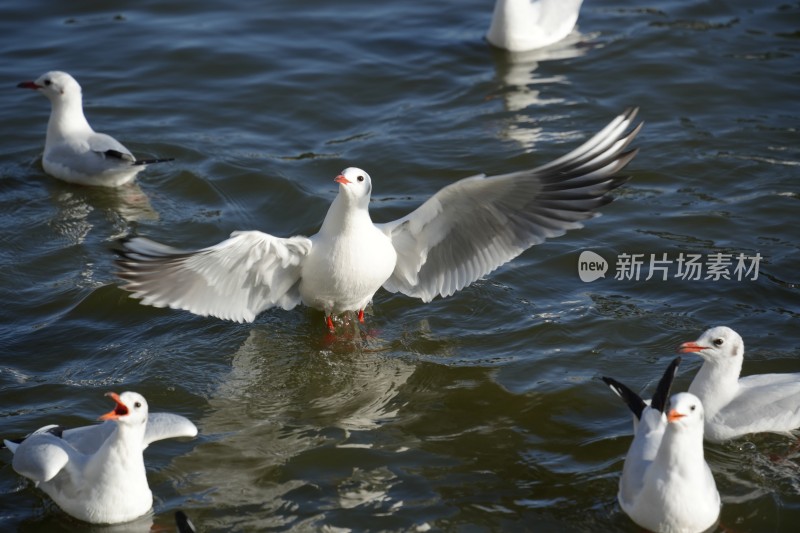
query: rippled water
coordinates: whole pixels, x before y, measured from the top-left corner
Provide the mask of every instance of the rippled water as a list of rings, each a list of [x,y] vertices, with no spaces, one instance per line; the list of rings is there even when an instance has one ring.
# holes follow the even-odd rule
[[[0,298],[0,435],[19,435],[50,422],[87,424],[109,408],[104,391],[136,390],[146,396],[153,410],[183,413],[201,428],[197,439],[158,442],[146,451],[149,481],[156,498],[153,515],[113,531],[147,531],[151,524],[170,527],[175,509],[184,509],[202,531],[305,530],[587,531],[638,530],[615,503],[617,484],[631,432],[627,410],[597,378],[609,374],[639,390],[650,390],[681,342],[695,339],[708,325],[727,324],[742,333],[748,349],[744,372],[800,371],[798,340],[798,218],[800,5],[796,2],[587,0],[574,37],[551,52],[515,57],[490,49],[482,39],[491,15],[492,1],[430,2],[148,1],[89,4],[30,0],[0,4],[0,77],[5,88],[0,149]],[[628,168],[632,179],[587,227],[539,246],[459,294],[427,305],[403,296],[378,293],[364,329],[351,328],[328,340],[320,313],[304,309],[267,311],[246,326],[141,306],[117,287],[113,264],[115,239],[134,232],[186,247],[213,244],[235,229],[260,229],[281,236],[315,232],[336,192],[332,179],[344,166],[361,166],[374,177],[373,219],[397,219],[449,182],[478,172],[499,173],[544,163],[572,148],[629,105],[638,105],[646,125],[635,144],[642,150]],[[66,185],[43,175],[40,163],[49,102],[14,86],[53,68],[69,71],[83,84],[87,117],[96,129],[113,134],[139,155],[176,158],[141,174],[136,186],[113,192]],[[790,436],[759,435],[705,448],[723,498],[722,525],[736,531],[795,531],[800,517],[800,469]],[[8,451],[0,454],[0,526],[7,531],[86,531],[12,470]],[[693,280],[676,277],[679,254],[718,255],[762,256],[757,279]],[[578,279],[578,256],[590,249],[611,263],[605,278],[587,284]],[[614,279],[623,254],[644,254],[640,279]],[[700,362],[686,357],[675,389],[686,389]],[[669,279],[647,278],[649,258],[666,259]]]

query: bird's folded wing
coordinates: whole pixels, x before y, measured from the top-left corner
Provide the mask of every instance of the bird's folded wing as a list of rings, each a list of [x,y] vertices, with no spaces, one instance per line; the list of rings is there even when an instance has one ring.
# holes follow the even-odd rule
[[[643,488],[646,473],[656,456],[665,432],[667,424],[666,416],[662,412],[648,406],[644,410],[638,424],[624,463],[622,476],[620,480],[618,497],[623,507],[632,504]]]
[[[27,438],[15,448],[12,464],[15,471],[37,483],[50,481],[54,477],[65,467],[76,453],[64,440],[49,433],[37,433]]]
[[[105,157],[120,160],[129,163],[133,163],[136,159],[127,148],[111,136],[104,134],[94,132],[87,140],[90,150]]]
[[[278,238],[256,231],[232,233],[230,238],[214,246],[194,251],[183,251],[139,237],[128,239],[122,242],[121,258],[116,261],[120,269],[118,275],[127,282],[123,287],[147,305],[187,310],[202,316],[210,315],[240,322],[251,322],[261,310],[276,306],[291,309],[301,302],[298,286],[302,260],[311,249],[311,241],[305,237]]]
[[[198,432],[197,428],[191,421],[184,417],[179,415],[168,413],[149,413],[144,439],[144,447],[146,448],[150,443],[164,439],[180,437],[192,437],[196,436]]]
[[[749,433],[765,432],[787,432],[800,427],[800,374],[788,374],[765,374],[748,376],[740,379],[739,383],[740,387],[737,396],[712,419],[713,424],[718,424]]]
[[[391,292],[399,292],[428,301],[437,296],[449,296],[512,259],[531,246],[581,226],[581,221],[595,215],[595,209],[611,201],[609,192],[625,182],[625,178],[613,177],[636,155],[636,150],[624,151],[641,128],[641,124],[630,130],[637,110],[633,108],[620,115],[591,139],[568,154],[548,164],[529,170],[491,177],[480,175],[460,180],[442,189],[406,217],[377,226],[390,237],[398,255],[395,271],[383,286]]]

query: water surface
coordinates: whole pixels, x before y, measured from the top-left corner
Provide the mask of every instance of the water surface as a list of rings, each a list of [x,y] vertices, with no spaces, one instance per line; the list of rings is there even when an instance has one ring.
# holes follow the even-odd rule
[[[109,408],[106,391],[136,390],[146,396],[153,410],[178,412],[198,423],[197,439],[156,443],[145,452],[150,484],[156,498],[153,514],[116,531],[147,531],[151,524],[170,526],[175,509],[184,509],[202,531],[426,531],[638,531],[616,503],[617,484],[631,431],[627,410],[598,379],[607,374],[648,393],[682,341],[693,340],[707,327],[725,323],[743,334],[747,349],[746,373],[800,371],[798,277],[800,4],[793,2],[586,0],[576,34],[552,51],[513,57],[489,47],[483,39],[492,10],[491,1],[432,2],[148,1],[87,4],[33,0],[0,5],[0,86],[5,87],[0,150],[0,299],[0,435],[19,435],[48,423],[87,424]],[[631,104],[647,123],[635,144],[642,150],[627,169],[631,180],[587,227],[536,247],[453,297],[426,303],[379,291],[363,328],[344,328],[331,342],[319,312],[268,310],[247,326],[141,306],[118,287],[113,264],[115,240],[132,232],[188,248],[216,243],[236,229],[257,229],[281,236],[315,233],[337,190],[332,178],[347,165],[365,168],[374,179],[372,218],[380,222],[401,217],[449,182],[481,172],[502,173],[543,163],[570,150]],[[176,157],[176,162],[149,168],[131,188],[109,191],[65,185],[42,174],[40,159],[49,108],[46,99],[14,87],[51,69],[68,70],[83,86],[87,117],[97,130],[115,135],[139,156]],[[791,436],[759,435],[705,448],[724,501],[721,525],[737,531],[794,531],[800,518],[800,469]],[[6,451],[0,455],[0,524],[5,531],[87,531],[13,471]],[[617,259],[622,253],[675,262],[680,254],[719,255],[762,256],[757,279],[679,279],[676,263],[665,263],[669,277],[615,279]],[[591,249],[612,263],[606,277],[587,284],[578,278],[578,256]],[[686,357],[675,390],[686,389],[700,362]]]

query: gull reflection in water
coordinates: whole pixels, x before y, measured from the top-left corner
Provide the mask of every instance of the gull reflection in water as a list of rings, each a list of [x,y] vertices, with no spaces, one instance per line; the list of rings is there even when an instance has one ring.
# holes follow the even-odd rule
[[[207,494],[208,503],[216,508],[229,506],[250,513],[244,521],[249,529],[291,524],[297,527],[297,505],[321,505],[325,508],[347,509],[368,503],[389,511],[402,503],[391,501],[387,491],[398,481],[390,471],[370,460],[363,464],[361,459],[374,453],[387,453],[386,444],[377,445],[373,432],[397,416],[396,394],[415,371],[415,365],[390,355],[384,341],[366,334],[354,327],[352,333],[337,331],[341,338],[327,344],[318,340],[318,330],[304,331],[302,324],[297,331],[283,331],[273,326],[253,329],[232,358],[230,371],[211,392],[206,416],[196,422],[207,440],[177,462],[192,472],[193,491]],[[319,513],[304,526],[315,527],[325,518]]]
[[[535,144],[545,139],[544,129],[537,120],[523,112],[532,107],[542,107],[565,102],[564,97],[547,97],[547,87],[557,84],[569,85],[569,80],[565,75],[541,76],[537,71],[541,62],[556,61],[580,57],[593,47],[588,36],[584,36],[576,29],[562,41],[544,48],[523,52],[510,52],[499,50],[493,50],[497,78],[501,85],[501,95],[505,110],[513,114],[503,127],[503,137],[516,141],[528,152],[533,151]]]
[[[135,181],[124,186],[116,188],[78,186],[69,184],[54,183],[51,193],[52,200],[57,210],[50,223],[51,227],[69,243],[74,245],[83,243],[95,224],[92,219],[95,217],[109,219],[116,231],[105,239],[112,240],[122,237],[128,233],[130,224],[143,221],[155,221],[159,219],[159,215],[152,206],[147,195]]]

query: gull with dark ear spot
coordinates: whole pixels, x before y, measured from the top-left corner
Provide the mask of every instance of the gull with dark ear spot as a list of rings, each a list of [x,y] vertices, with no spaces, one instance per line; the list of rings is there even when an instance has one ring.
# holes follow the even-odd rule
[[[49,71],[36,80],[19,83],[17,87],[35,90],[47,97],[51,103],[51,112],[46,135],[42,164],[46,173],[61,180],[82,185],[117,187],[129,182],[149,164],[172,161],[172,159],[137,160],[128,149],[111,136],[94,131],[84,116],[81,87],[71,75],[60,71]]]
[[[705,410],[705,439],[714,442],[720,442],[748,434],[762,432],[788,433],[800,426],[800,373],[778,373],[753,375],[740,378],[744,355],[744,344],[740,335],[730,328],[722,326],[708,329],[695,341],[681,344],[679,350],[683,353],[693,353],[703,358],[703,363],[688,390],[702,400]]]
[[[180,250],[139,237],[123,240],[118,275],[127,282],[123,287],[148,306],[169,307],[241,322],[251,322],[260,311],[273,307],[290,309],[301,303],[324,312],[328,329],[335,329],[330,316],[353,311],[363,323],[363,310],[381,287],[429,302],[437,296],[447,297],[483,277],[532,246],[576,228],[612,199],[609,193],[627,180],[616,175],[637,153],[626,148],[642,127],[633,123],[637,109],[628,109],[588,141],[568,154],[542,166],[491,177],[481,174],[447,185],[404,218],[374,225],[368,210],[373,185],[369,173],[351,166],[335,177],[339,190],[318,232],[309,238],[302,236],[281,238],[257,231],[234,232],[228,240],[201,250]]]
[[[80,520],[96,524],[113,524],[131,521],[149,512],[153,499],[146,477],[143,452],[152,442],[173,437],[193,437],[198,433],[195,425],[183,416],[166,413],[149,413],[147,401],[136,392],[107,393],[115,403],[114,409],[100,417],[102,424],[63,430],[52,425],[43,427],[19,442],[6,440],[5,444],[14,454],[12,465],[16,472],[30,479],[66,513]]]
[[[704,458],[703,445],[703,407],[699,399],[688,393],[678,393],[672,397],[667,408],[667,399],[680,359],[676,358],[667,368],[649,405],[630,389],[612,378],[602,378],[616,394],[620,395],[639,420],[634,422],[634,437],[626,456],[619,485],[618,500],[623,511],[638,525],[650,531],[667,533],[678,532],[704,532],[716,523],[720,510],[720,497],[712,474]]]

